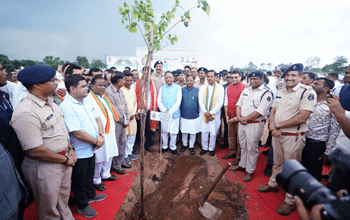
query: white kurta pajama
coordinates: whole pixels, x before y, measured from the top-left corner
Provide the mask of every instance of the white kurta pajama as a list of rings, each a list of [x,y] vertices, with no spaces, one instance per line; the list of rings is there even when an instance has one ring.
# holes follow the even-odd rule
[[[112,113],[104,99],[102,97],[98,96],[102,103],[105,107],[107,109],[108,115],[110,122],[110,129],[108,134],[104,133],[104,145],[100,148],[95,151],[95,171],[93,183],[96,185],[100,184],[102,182],[101,177],[103,179],[107,179],[111,176],[110,171],[112,160],[113,157],[118,156],[118,148],[116,140],[115,131],[115,122]],[[103,127],[104,129],[106,126],[107,120],[103,113],[101,109],[92,96],[91,91],[86,99],[91,103],[92,103],[94,107],[101,119]]]
[[[176,150],[176,138],[179,131],[179,118],[175,119],[173,117],[171,122],[162,122],[161,131],[162,131],[163,149],[167,149],[168,147],[168,133],[170,133],[170,149],[172,150]],[[167,113],[172,114],[178,110],[180,106],[182,97],[182,92],[181,87],[178,86],[177,96],[176,98],[176,102],[173,106]],[[162,103],[162,87],[161,87],[158,94],[158,106],[161,112],[165,112],[167,110]]]
[[[215,83],[218,88],[217,98],[214,109],[209,110],[210,114],[214,114],[214,120],[208,122],[204,122],[204,113],[207,112],[210,106],[209,100],[207,106],[204,105],[203,97],[205,92],[206,86],[206,85],[202,86],[199,92],[198,98],[199,102],[200,110],[199,122],[200,126],[200,130],[202,133],[202,149],[205,150],[214,151],[215,147],[216,137],[220,127],[221,123],[221,109],[223,105],[224,99],[224,89],[220,84],[216,83]],[[208,92],[207,99],[210,100],[213,93],[214,86],[208,85]],[[208,137],[210,134],[210,142],[208,147]]]

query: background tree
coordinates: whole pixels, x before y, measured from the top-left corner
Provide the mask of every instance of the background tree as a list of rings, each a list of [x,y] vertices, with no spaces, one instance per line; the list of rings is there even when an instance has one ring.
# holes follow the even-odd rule
[[[260,66],[261,70],[265,70],[265,66],[266,64],[265,63],[261,63]]]
[[[153,59],[153,54],[169,45],[174,45],[178,40],[177,36],[168,32],[174,28],[178,23],[183,23],[185,27],[188,27],[191,20],[190,11],[196,8],[201,8],[208,16],[210,12],[210,7],[206,0],[197,0],[197,5],[187,10],[180,6],[179,0],[175,0],[175,3],[171,9],[161,14],[159,21],[155,22],[156,18],[154,14],[154,9],[151,0],[135,0],[134,5],[130,5],[124,2],[123,6],[118,7],[118,12],[122,15],[121,21],[130,33],[135,33],[139,30],[141,33],[148,50],[146,65],[148,67],[148,76],[150,76],[151,66],[151,62]],[[141,163],[140,161],[141,169],[141,214],[142,218],[145,218],[144,211],[144,205],[143,198],[144,194],[143,181],[143,168],[144,146],[145,115],[141,114],[141,157]],[[176,17],[175,12],[179,9],[183,12],[177,22],[169,28],[168,28],[172,21]],[[144,91],[143,81],[141,84],[141,92],[140,96],[143,97]],[[146,96],[148,100],[149,89],[146,92]],[[141,98],[139,105],[142,106],[142,102]],[[165,40],[165,45],[162,46]],[[146,82],[147,85],[150,82]],[[144,87],[149,88],[149,86]]]
[[[8,68],[10,64],[10,60],[9,59],[6,55],[2,54],[0,54],[0,63],[2,63],[2,65],[6,68]]]
[[[58,65],[59,65],[58,62],[60,61],[60,57],[46,56],[43,60],[42,65],[47,66],[51,66],[57,69]]]
[[[107,68],[107,66],[102,60],[98,59],[97,60],[93,59],[92,58],[91,67],[97,67],[101,69],[103,69]]]
[[[282,64],[278,64],[277,67],[279,69],[283,69],[284,67],[284,69],[291,65],[291,63],[289,64],[280,63]]]
[[[77,64],[82,67],[86,68],[90,68],[90,65],[88,59],[87,60],[86,56],[77,56],[76,61]]]
[[[25,67],[30,66],[36,65],[39,63],[37,61],[29,60],[22,60],[21,62],[21,66]]]
[[[272,67],[273,63],[267,63],[267,66],[268,70],[272,70]]]
[[[253,70],[257,70],[258,68],[251,60],[245,68],[244,66],[244,71],[249,73],[253,71]]]
[[[347,67],[348,59],[346,57],[342,56],[337,56],[334,58],[334,62],[331,64],[326,64],[321,70],[328,73],[333,72],[339,74],[344,74],[345,71]]]
[[[320,61],[321,61],[320,57],[316,56],[310,56],[312,57],[308,57],[305,63],[305,68],[308,67],[309,71],[312,71],[314,69],[319,68]]]

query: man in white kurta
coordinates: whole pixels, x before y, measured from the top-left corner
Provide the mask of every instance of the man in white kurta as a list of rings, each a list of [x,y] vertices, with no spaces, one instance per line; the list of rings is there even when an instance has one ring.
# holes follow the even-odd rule
[[[106,187],[102,185],[102,180],[116,180],[118,176],[111,175],[110,170],[113,157],[118,156],[118,148],[116,140],[115,131],[115,120],[112,112],[105,99],[104,91],[106,90],[104,78],[100,76],[96,76],[91,83],[91,90],[89,94],[86,99],[92,104],[100,117],[104,128],[105,134],[104,133],[105,142],[102,147],[95,151],[95,171],[93,183],[97,189],[102,189]],[[107,111],[107,116],[110,123],[109,129],[106,129],[107,121],[106,114],[103,113],[103,111]]]
[[[130,73],[125,73],[124,76],[125,82],[123,87],[121,88],[122,90],[127,104],[128,110],[130,114],[130,122],[129,126],[125,129],[126,131],[126,138],[125,159],[125,163],[130,164],[131,164],[130,159],[133,160],[137,160],[138,158],[136,155],[132,154],[133,149],[136,137],[137,129],[137,123],[135,117],[135,116],[137,109],[137,100],[135,91],[131,86],[133,83],[133,75]]]
[[[199,104],[200,108],[200,127],[202,134],[202,150],[199,155],[203,155],[209,151],[210,156],[214,156],[216,137],[220,127],[221,121],[220,117],[221,115],[221,109],[223,105],[224,99],[224,90],[222,86],[215,81],[215,70],[210,70],[207,74],[207,78],[208,84],[201,87],[199,92],[198,99]],[[210,134],[210,142],[208,146],[208,138]],[[206,98],[203,97],[206,96]]]
[[[163,144],[162,148],[162,152],[166,152],[168,149],[168,134],[170,134],[170,149],[173,155],[177,155],[178,153],[176,146],[176,138],[179,131],[180,107],[182,96],[182,92],[180,86],[173,83],[174,79],[172,74],[169,71],[165,76],[166,84],[161,87],[158,96],[158,106],[161,112],[172,114],[172,118],[171,122],[162,122],[161,131]]]

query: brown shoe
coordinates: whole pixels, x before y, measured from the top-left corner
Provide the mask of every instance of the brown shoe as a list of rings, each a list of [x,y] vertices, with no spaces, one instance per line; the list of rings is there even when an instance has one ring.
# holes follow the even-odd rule
[[[284,216],[287,215],[288,215],[296,209],[296,205],[291,205],[287,203],[284,201],[276,210],[277,213]]]
[[[274,192],[278,192],[278,186],[276,187],[271,187],[270,185],[266,184],[264,185],[262,185],[257,188],[258,191],[261,192],[272,192],[270,191]]]
[[[254,177],[254,173],[248,173],[243,177],[243,181],[246,182],[248,182],[252,180]]]
[[[239,158],[235,158],[237,159],[233,160],[234,161],[230,164],[235,165],[239,164],[240,160]]]
[[[235,153],[232,153],[222,156],[222,160],[223,159],[235,158],[236,156],[236,154]]]
[[[228,169],[231,171],[245,171],[245,168],[243,168],[239,166],[233,166],[232,168],[232,166]]]
[[[114,169],[113,170],[118,174],[122,175],[126,173],[126,171],[125,170],[121,168],[121,169],[118,170]]]

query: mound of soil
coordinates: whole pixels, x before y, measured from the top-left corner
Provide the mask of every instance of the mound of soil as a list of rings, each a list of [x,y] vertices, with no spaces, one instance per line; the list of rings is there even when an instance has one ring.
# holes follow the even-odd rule
[[[155,191],[145,196],[145,209],[146,219],[177,220],[198,220],[205,219],[198,210],[200,201],[206,192],[210,187],[210,185],[221,170],[218,167],[213,174],[207,171],[214,170],[208,167],[208,162],[201,157],[189,155],[181,155],[173,157],[167,157],[168,163],[165,171],[158,176],[155,174],[148,179],[154,183]],[[223,220],[232,219],[249,219],[241,193],[243,187],[238,183],[230,184],[224,176],[216,186],[207,200],[208,203],[223,211],[219,219]],[[139,200],[135,205],[131,212],[125,215],[126,219],[140,219],[141,211],[141,205]]]

